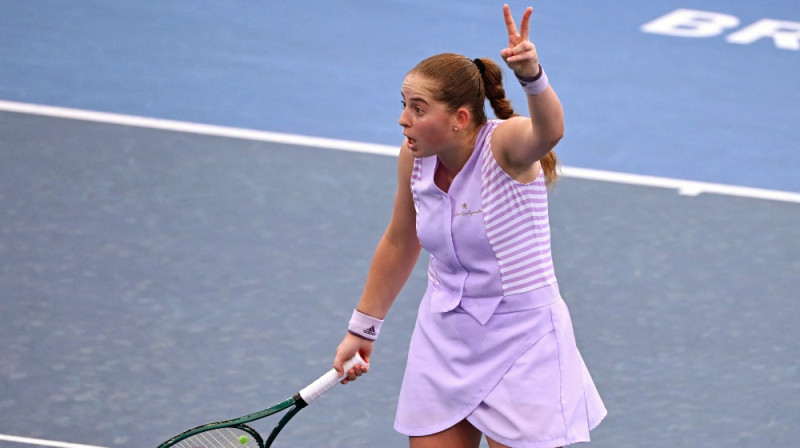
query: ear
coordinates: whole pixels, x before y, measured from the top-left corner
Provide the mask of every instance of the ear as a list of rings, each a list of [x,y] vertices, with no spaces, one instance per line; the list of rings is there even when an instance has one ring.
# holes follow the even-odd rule
[[[468,127],[471,121],[471,115],[469,110],[465,107],[459,107],[453,115],[452,119],[453,123],[453,127],[459,129],[457,130],[462,130]]]

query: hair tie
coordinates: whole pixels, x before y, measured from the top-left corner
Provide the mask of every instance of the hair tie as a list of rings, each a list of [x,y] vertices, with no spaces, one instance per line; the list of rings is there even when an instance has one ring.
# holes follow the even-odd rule
[[[485,73],[485,66],[481,59],[480,58],[476,58],[471,61],[475,64],[479,71],[482,77]]]

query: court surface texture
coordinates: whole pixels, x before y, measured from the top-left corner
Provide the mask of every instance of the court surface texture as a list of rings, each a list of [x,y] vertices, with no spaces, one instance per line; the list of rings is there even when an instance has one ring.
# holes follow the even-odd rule
[[[252,412],[289,396],[327,370],[360,294],[372,253],[388,221],[395,186],[400,84],[405,73],[424,56],[444,51],[496,58],[505,41],[500,3],[393,1],[365,5],[360,2],[66,2],[34,0],[27,2],[0,1],[0,447],[148,448],[191,426]],[[645,4],[561,2],[536,3],[531,34],[567,114],[567,135],[557,149],[565,168],[550,197],[554,260],[561,290],[572,314],[578,344],[610,413],[591,436],[596,447],[790,447],[800,438],[800,341],[798,291],[800,276],[800,125],[800,51],[791,48],[800,12],[791,2],[677,2],[661,0]],[[290,422],[274,446],[329,447],[403,447],[407,439],[392,430],[396,401],[417,308],[427,280],[424,253],[384,324],[368,376],[324,396]],[[703,38],[660,34],[645,26],[663,17],[700,17],[713,28]],[[781,27],[777,38],[744,39],[770,25]],[[525,103],[510,81],[506,86],[515,104]],[[527,5],[514,3],[515,16]]]

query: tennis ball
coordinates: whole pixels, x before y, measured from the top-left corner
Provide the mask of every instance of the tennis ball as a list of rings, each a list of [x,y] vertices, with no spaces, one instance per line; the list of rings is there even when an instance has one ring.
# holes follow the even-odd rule
[[[241,445],[245,445],[249,442],[248,437],[243,435],[244,436],[239,437],[239,442]]]

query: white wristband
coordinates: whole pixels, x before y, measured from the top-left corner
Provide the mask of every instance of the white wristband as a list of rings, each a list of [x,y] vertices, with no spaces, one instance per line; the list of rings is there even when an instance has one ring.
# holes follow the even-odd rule
[[[383,320],[375,318],[360,312],[356,309],[353,313],[348,326],[348,330],[350,333],[362,338],[374,341],[378,337]]]
[[[539,73],[533,78],[528,78],[522,77],[515,73],[516,76],[524,91],[529,95],[538,95],[545,91],[549,85],[549,81],[541,65],[539,65]]]

